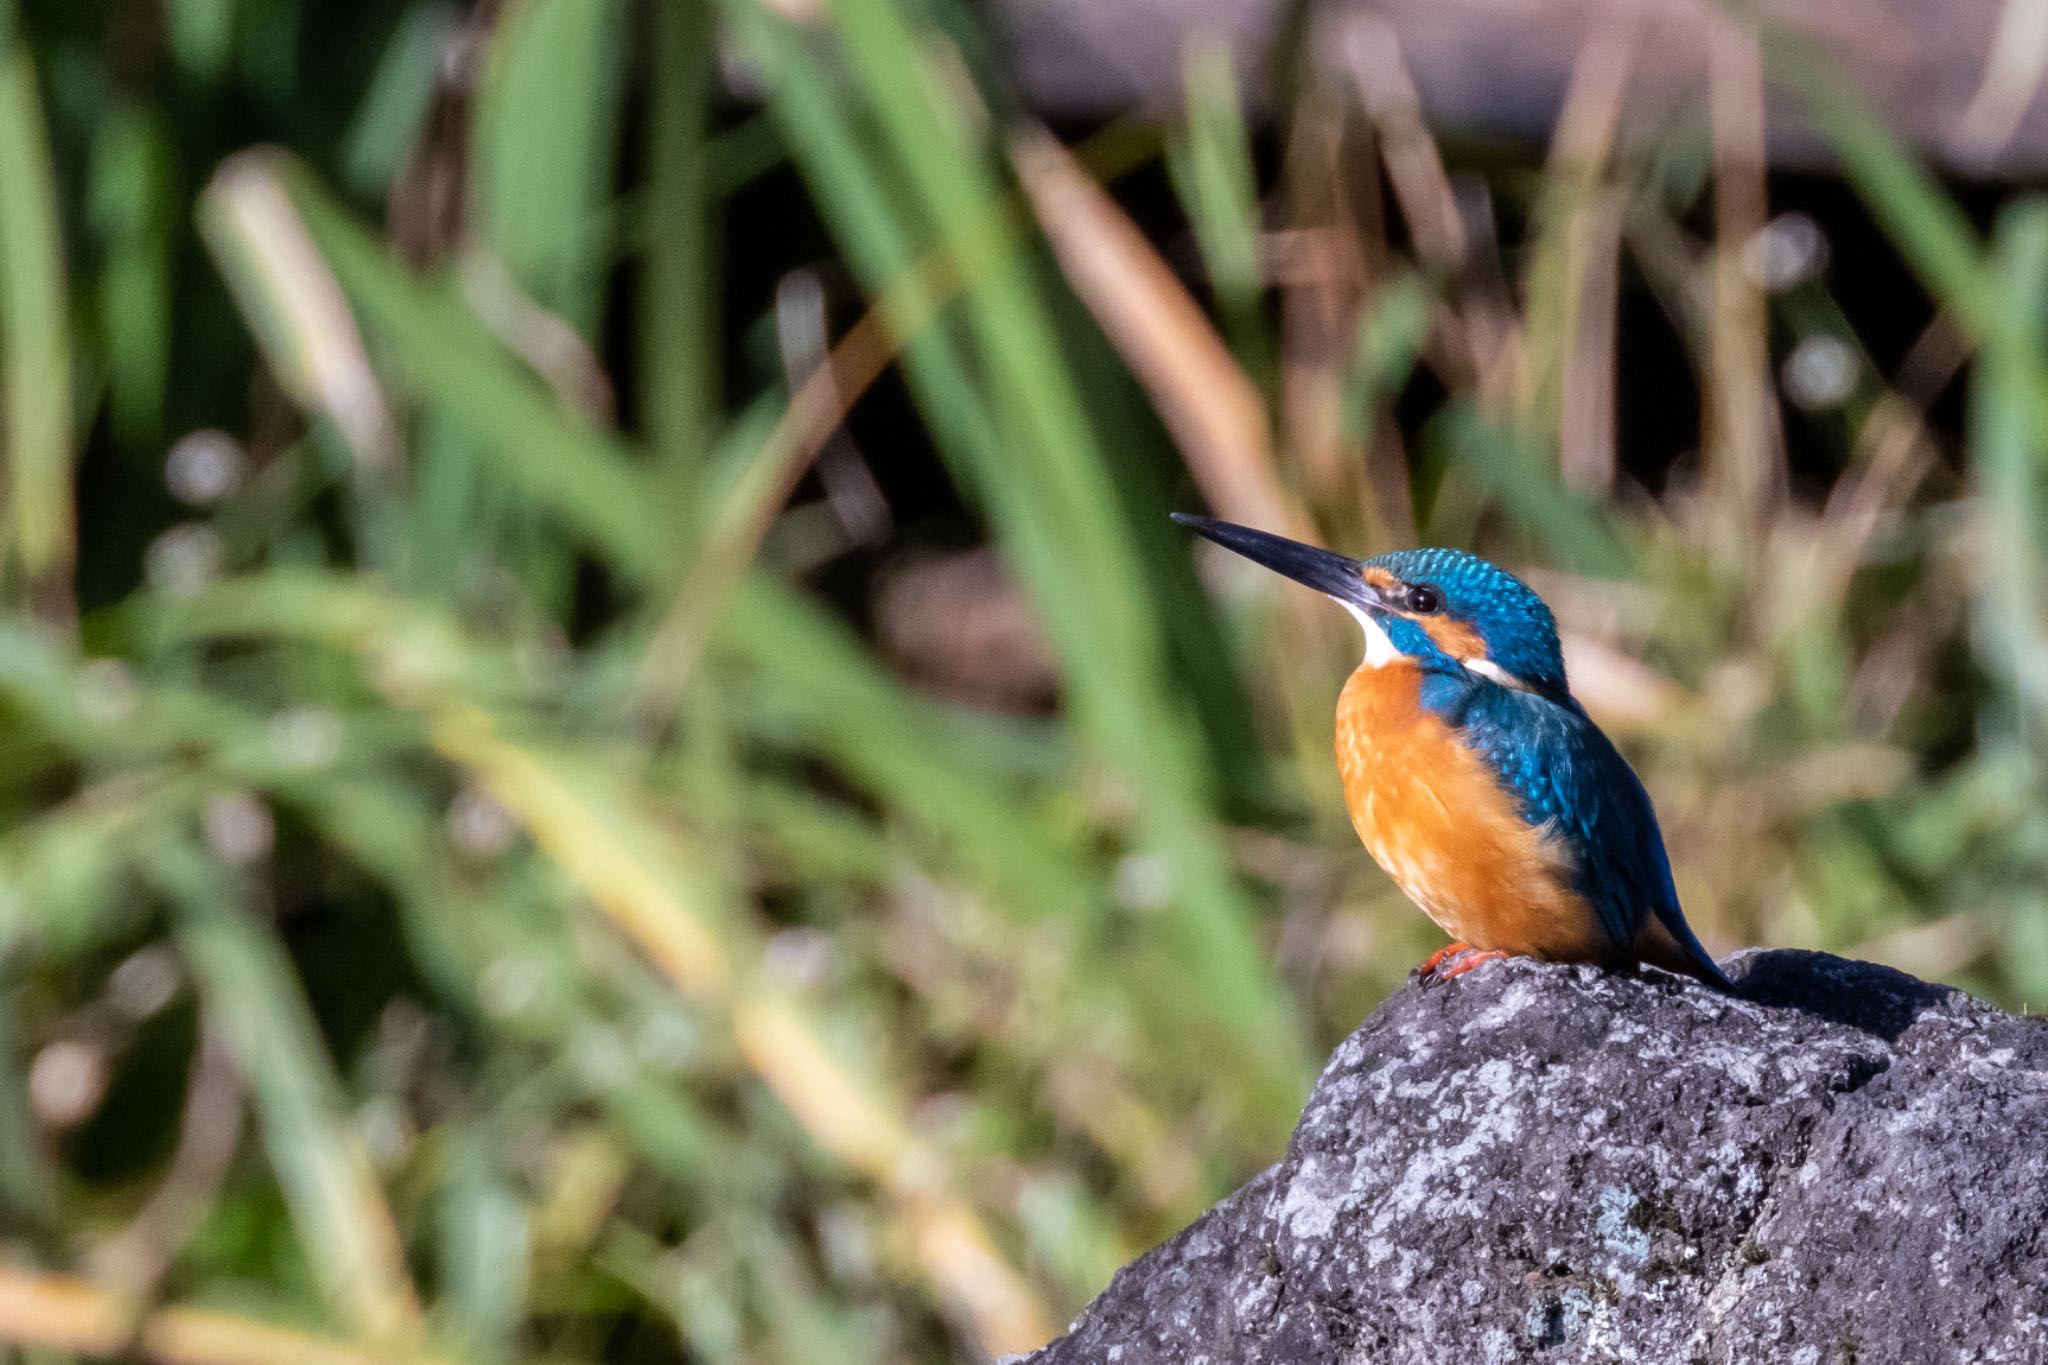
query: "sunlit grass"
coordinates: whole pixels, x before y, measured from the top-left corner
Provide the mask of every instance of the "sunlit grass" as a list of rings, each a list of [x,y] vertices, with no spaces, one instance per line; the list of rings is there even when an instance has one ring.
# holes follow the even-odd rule
[[[1255,131],[1216,48],[1190,48],[1184,113],[1067,148],[980,78],[981,53],[897,0],[701,7],[528,0],[436,62],[444,21],[416,6],[371,66],[278,117],[280,29],[208,24],[209,5],[178,5],[166,53],[186,103],[143,81],[104,128],[83,119],[111,20],[1,14],[0,248],[6,621],[0,639],[0,1297],[0,1333],[57,1360],[135,1338],[163,1359],[674,1360],[948,1360],[1037,1344],[1124,1262],[1276,1156],[1316,1060],[1436,939],[1355,847],[1335,791],[1328,710],[1356,642],[1321,604],[1186,546],[1163,514],[1192,507],[1361,550],[1421,542],[1471,544],[1526,572],[1559,610],[1578,692],[1636,758],[1663,813],[1689,915],[1716,950],[1757,942],[1861,952],[2016,1003],[2048,1001],[2044,298],[2041,206],[2022,195],[1985,232],[1806,56],[1774,49],[1931,304],[1901,303],[1929,332],[1894,375],[1851,333],[1853,274],[1758,268],[1773,247],[1739,104],[1708,137],[1718,177],[1674,172],[1672,149],[1614,136],[1594,64],[1541,177],[1449,163],[1400,98],[1313,84]],[[933,637],[978,641],[976,610],[1031,622],[1050,707],[946,700],[906,676],[882,615],[841,609],[929,532],[859,530],[832,479],[897,475],[902,446],[935,454],[954,514],[999,554],[1005,577]],[[1693,366],[1679,399],[1709,415],[1657,497],[1630,482],[1615,416],[1624,290],[1653,296]],[[776,308],[755,317],[719,240],[743,185],[791,175],[832,255],[795,261],[826,335],[809,363]],[[1148,233],[1097,175],[1158,160],[1180,221]],[[1780,370],[1815,338],[1847,377],[1811,415],[1780,403]],[[908,416],[834,448],[841,419],[900,378]],[[758,81],[759,107],[727,104],[708,43],[715,24]],[[1968,394],[1960,432],[1930,408],[1952,383]],[[167,144],[205,151],[178,179]]]

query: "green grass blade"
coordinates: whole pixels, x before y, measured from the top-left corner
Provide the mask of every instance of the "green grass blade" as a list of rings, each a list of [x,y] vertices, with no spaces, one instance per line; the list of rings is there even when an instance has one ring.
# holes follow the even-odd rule
[[[650,41],[653,72],[647,110],[647,185],[639,316],[640,408],[648,442],[670,479],[686,482],[707,462],[711,437],[717,426],[721,382],[718,214],[722,199],[714,193],[710,111],[719,86],[714,4],[707,0],[671,0],[654,8]]]
[[[1169,164],[1177,191],[1193,229],[1226,330],[1248,371],[1262,379],[1271,373],[1271,345],[1262,311],[1265,286],[1260,240],[1262,225],[1248,128],[1230,47],[1217,39],[1204,37],[1191,40],[1183,63],[1187,105],[1185,135],[1172,146]]]
[[[46,1219],[54,1207],[53,1173],[39,1141],[27,1101],[27,1089],[16,1059],[23,1054],[20,1029],[15,1017],[14,1001],[18,994],[10,969],[0,963],[0,1211],[5,1211],[9,1226],[26,1226]]]
[[[2014,735],[2017,751],[2039,767],[2042,737],[2048,733],[2048,552],[2048,433],[2037,397],[2044,372],[2048,372],[2048,205],[2036,200],[2013,206],[2000,217],[1994,243],[1996,274],[2003,285],[1982,348],[1980,373],[1971,395],[1972,451],[1980,484],[1982,602],[1980,622],[1986,641],[1986,665],[2006,680],[2015,710],[1998,728]]]
[[[89,173],[91,218],[105,254],[96,299],[107,371],[114,380],[107,387],[108,414],[120,439],[132,447],[162,441],[169,371],[172,302],[171,221],[174,212],[167,128],[153,109],[138,103],[123,103],[111,110],[95,136]]]
[[[448,1160],[451,1169],[442,1189],[437,1221],[441,1235],[441,1276],[446,1296],[452,1304],[457,1336],[471,1362],[516,1361],[518,1327],[529,1311],[531,1230],[528,1209],[501,1170],[502,1155],[482,1148],[479,1135],[452,1138]]]
[[[609,195],[616,150],[620,78],[618,69],[627,12],[623,0],[528,0],[504,9],[494,32],[476,110],[473,138],[475,194],[483,240],[500,255],[526,293],[589,339],[595,335],[600,313],[607,245],[598,213]]]
[[[451,43],[459,42],[457,12],[437,6],[415,6],[407,9],[381,55],[367,91],[351,121],[341,153],[344,182],[358,194],[383,197],[417,138],[431,102],[436,74]]]
[[[143,850],[143,868],[174,911],[174,933],[209,1009],[217,1014],[251,1090],[267,1152],[292,1210],[301,1246],[336,1314],[370,1343],[403,1359],[418,1347],[423,1326],[395,1221],[364,1151],[348,1124],[340,1085],[292,968],[275,939],[259,930],[241,885],[188,843],[164,840]]]
[[[6,471],[5,535],[33,596],[44,609],[67,613],[75,545],[72,479],[73,458],[71,348],[57,191],[32,52],[11,21],[0,38],[0,447]]]

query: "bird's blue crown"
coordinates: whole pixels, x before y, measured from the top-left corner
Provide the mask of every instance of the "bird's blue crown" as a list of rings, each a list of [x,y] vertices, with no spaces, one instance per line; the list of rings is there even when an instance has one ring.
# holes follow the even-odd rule
[[[1565,666],[1552,613],[1535,591],[1518,578],[1489,561],[1459,549],[1425,548],[1392,552],[1363,561],[1367,572],[1380,569],[1410,588],[1428,588],[1439,597],[1441,617],[1469,625],[1484,648],[1486,658],[1502,671],[1538,689],[1563,693],[1566,688]],[[1393,616],[1382,624],[1397,647],[1409,655],[1454,662],[1442,647],[1439,631],[1429,630],[1430,616]]]

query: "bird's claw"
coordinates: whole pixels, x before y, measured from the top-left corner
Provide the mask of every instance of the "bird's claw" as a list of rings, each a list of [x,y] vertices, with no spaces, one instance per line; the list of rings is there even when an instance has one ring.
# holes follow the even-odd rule
[[[1410,974],[1411,978],[1419,978],[1425,980],[1433,979],[1445,961],[1475,951],[1471,945],[1461,942],[1452,942],[1432,953],[1413,969]]]
[[[1508,958],[1513,955],[1503,950],[1487,950],[1485,951],[1473,951],[1460,955],[1445,969],[1440,971],[1435,978],[1438,982],[1446,981],[1470,971],[1488,961]]]
[[[1444,982],[1467,972],[1487,961],[1506,958],[1512,955],[1502,950],[1479,950],[1465,943],[1452,943],[1432,954],[1414,969],[1410,976],[1419,978],[1424,985]]]

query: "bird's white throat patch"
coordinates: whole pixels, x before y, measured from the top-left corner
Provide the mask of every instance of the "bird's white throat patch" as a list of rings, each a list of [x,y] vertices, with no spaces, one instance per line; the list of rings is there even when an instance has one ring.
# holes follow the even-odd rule
[[[1366,648],[1363,662],[1364,666],[1377,668],[1385,666],[1401,658],[1401,651],[1397,648],[1384,628],[1364,609],[1347,602],[1342,604],[1358,620],[1365,634]]]
[[[1364,609],[1349,603],[1342,603],[1363,628],[1366,644],[1363,666],[1375,668],[1383,667],[1404,657],[1385,629]],[[1527,683],[1484,656],[1460,658],[1459,663],[1470,673],[1511,689],[1533,691]]]

